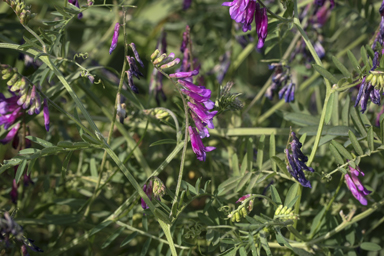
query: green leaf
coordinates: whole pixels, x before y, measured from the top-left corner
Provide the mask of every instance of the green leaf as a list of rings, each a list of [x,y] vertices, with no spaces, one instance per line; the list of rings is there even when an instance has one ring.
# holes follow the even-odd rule
[[[290,177],[290,175],[286,168],[286,166],[284,162],[279,158],[276,156],[271,157],[272,161],[276,163],[279,168],[282,172],[283,173],[288,177]]]
[[[365,66],[366,66],[370,65],[368,63],[367,53],[365,48],[364,45],[361,47],[360,53],[361,51],[361,57],[363,61]]]
[[[331,119],[332,123],[334,126],[338,126],[339,124],[339,93],[338,91],[334,91],[332,94],[334,95],[333,105],[333,109]]]
[[[120,228],[110,236],[108,237],[106,241],[102,244],[101,249],[103,249],[109,246],[121,233],[121,232],[126,228],[122,227]]]
[[[244,246],[241,246],[239,252],[240,256],[247,256],[246,250]]]
[[[98,177],[98,173],[97,171],[95,158],[92,158],[90,161],[90,168],[91,176],[94,177]]]
[[[247,189],[246,187],[246,192],[251,193],[252,193],[252,190],[254,186],[259,178],[261,174],[255,174],[251,179],[249,183]]]
[[[218,187],[218,194],[219,196],[222,195],[222,191],[225,191],[223,190],[229,187],[233,187],[231,186],[233,185],[237,186],[237,182],[243,177],[241,176],[234,176],[236,177],[232,177],[221,183]]]
[[[332,56],[332,59],[334,63],[336,66],[344,76],[345,77],[349,77],[351,76],[350,73],[346,67],[334,56]]]
[[[360,246],[361,249],[368,251],[377,251],[381,250],[381,246],[375,243],[369,242],[363,242]]]
[[[360,66],[356,58],[350,50],[348,50],[347,53],[349,59],[352,64],[352,65],[354,69],[354,70],[358,71],[360,70]]]
[[[297,196],[297,192],[299,188],[299,184],[298,183],[294,183],[290,188],[287,194],[284,202],[284,206],[287,206],[288,208],[292,207],[294,203],[291,202],[298,200],[294,200]]]
[[[62,166],[62,178],[65,179],[67,170],[68,170],[70,158],[71,158],[73,151],[71,151],[65,156]],[[32,160],[31,161],[32,163]]]
[[[237,251],[239,248],[240,247],[234,247],[226,251],[222,254],[219,255],[221,256],[235,256]]]
[[[381,116],[380,127],[380,137],[382,142],[384,143],[384,115]]]
[[[253,149],[253,142],[252,138],[248,138],[247,143],[247,168],[249,171],[252,170],[253,166],[253,154],[254,156]]]
[[[269,245],[268,246],[267,236],[265,232],[265,231],[261,230],[263,231],[260,231],[259,235],[261,244],[267,255],[268,256],[272,256],[272,255]]]
[[[358,155],[362,155],[364,154],[363,150],[360,145],[356,137],[353,132],[349,131],[349,137],[352,145]]]
[[[367,134],[367,140],[369,149],[372,151],[374,150],[374,141],[373,128],[371,125],[368,129]]]
[[[327,104],[327,110],[325,114],[325,124],[329,124],[331,118],[333,114],[333,108],[334,106],[335,94],[333,93],[332,92],[329,98],[329,100]]]
[[[348,94],[346,97],[345,103],[342,109],[342,122],[343,126],[349,126],[349,114],[350,102],[350,98]]]
[[[260,138],[258,145],[257,158],[257,165],[260,171],[262,169],[263,159],[264,152],[263,149],[264,151],[265,139],[265,135],[263,134]]]
[[[270,159],[271,158],[276,155],[276,150],[275,135],[273,134],[271,134],[270,137],[269,154]],[[276,167],[276,163],[273,161],[271,161],[272,165],[272,169],[275,173],[277,171]]]
[[[15,177],[17,183],[18,183],[21,177],[22,176],[27,163],[27,160],[23,160],[19,166],[18,167]]]
[[[120,247],[122,247],[126,245],[134,239],[138,234],[138,232],[134,231],[136,232],[134,232],[131,234],[125,239],[124,239],[120,245]]]
[[[331,154],[335,159],[337,164],[341,165],[344,164],[344,161],[337,149],[331,144],[329,144],[329,149],[330,147]]]
[[[279,227],[275,227],[274,230],[275,228],[275,233],[277,242],[282,246],[285,246],[292,250],[293,250],[292,246],[289,243],[283,235],[282,235]]]
[[[366,130],[359,116],[355,107],[351,106],[350,110],[350,114],[353,122],[357,128],[360,134],[361,134],[364,138],[367,134]]]
[[[27,175],[31,175],[30,174],[32,171],[34,166],[37,159],[36,158],[31,160],[30,161],[30,162],[28,166]]]
[[[236,176],[240,176],[239,165],[238,161],[238,157],[237,154],[233,154],[232,157],[232,165],[233,175]]]
[[[23,161],[23,159],[17,159],[13,158],[10,160],[4,161],[3,165],[0,168],[0,174],[12,167],[21,164],[19,163]]]
[[[196,195],[199,195],[200,189],[200,185],[202,178],[201,176],[200,178],[198,178],[195,184],[195,187]]]
[[[341,136],[347,136],[349,130],[353,130],[353,128],[345,126],[336,126],[325,125],[323,128],[322,132],[322,136],[328,135]],[[315,136],[317,132],[318,128],[317,124],[316,126],[310,126],[304,127],[299,130],[299,134],[302,134],[307,133],[308,136]]]
[[[313,64],[314,69],[330,82],[332,84],[337,84],[338,80],[339,79],[337,79],[329,72],[322,67],[316,64]]]
[[[258,256],[257,250],[255,244],[255,240],[254,242],[253,235],[251,234],[248,235],[249,242],[248,242],[250,246],[250,251],[251,249],[252,256]]]
[[[150,244],[152,240],[152,238],[148,238],[144,244],[143,245],[142,250],[140,256],[146,256],[148,251],[150,247]]]
[[[164,140],[160,140],[153,143],[148,146],[150,147],[159,145],[168,144],[175,144],[177,143],[176,140],[172,139],[162,139]]]
[[[95,227],[90,230],[89,235],[90,236],[91,236],[97,233],[115,221],[109,220],[107,220],[99,224]]]
[[[33,154],[38,152],[40,151],[39,149],[31,148],[25,148],[27,149],[20,150],[18,153],[21,155],[29,154]]]
[[[352,160],[353,158],[353,157],[347,149],[342,146],[342,145],[337,142],[333,140],[332,139],[331,143],[343,157],[349,160]]]
[[[291,121],[298,124],[305,125],[314,125],[318,126],[320,120],[319,118],[312,115],[310,115],[299,113],[284,113],[284,119]]]
[[[26,138],[33,142],[34,142],[46,148],[49,147],[55,146],[53,144],[49,142],[39,138],[32,136],[26,136]]]
[[[243,159],[240,171],[240,175],[244,176],[242,175],[244,175],[247,168],[247,164],[248,156],[247,158],[248,153],[246,153],[243,158]]]
[[[236,190],[236,192],[239,192],[241,190],[251,177],[252,176],[252,172],[249,172],[245,174],[238,184]]]
[[[279,205],[283,204],[282,203],[282,202],[279,195],[277,190],[274,185],[271,185],[270,188],[271,192],[271,196],[273,201],[274,202]]]

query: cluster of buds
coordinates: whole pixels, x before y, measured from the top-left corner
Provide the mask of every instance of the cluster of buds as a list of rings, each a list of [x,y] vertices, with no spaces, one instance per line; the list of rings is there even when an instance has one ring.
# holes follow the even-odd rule
[[[273,63],[268,67],[272,70],[274,70],[274,74],[272,76],[272,83],[270,87],[266,91],[265,95],[268,99],[272,100],[275,91],[280,88],[278,94],[280,100],[284,97],[285,102],[291,102],[294,100],[295,92],[295,85],[292,81],[290,73],[290,67],[282,64],[283,63]]]
[[[279,206],[276,210],[274,215],[274,219],[289,220],[299,219],[298,218],[298,217],[295,213],[294,215],[293,209],[292,207],[288,208],[287,206],[279,205]]]
[[[235,203],[237,203],[241,202],[242,204],[235,210],[230,213],[227,217],[231,219],[232,222],[240,222],[241,218],[243,217],[245,218],[253,209],[254,203],[254,199],[247,199],[252,196],[252,194],[248,194],[243,196]]]
[[[289,172],[303,187],[307,187],[311,188],[311,183],[307,180],[303,171],[306,170],[304,171],[314,172],[313,168],[309,167],[304,163],[308,161],[308,157],[304,155],[300,149],[302,145],[294,132],[291,132],[292,140],[293,141],[289,143],[292,153],[292,154],[289,153],[289,149],[285,149],[287,166],[286,167]]]
[[[160,108],[154,108],[156,109],[144,110],[144,113],[148,115],[149,114],[151,114],[157,119],[169,118],[169,113],[166,111]]]
[[[36,114],[40,114],[41,104],[41,99],[39,93],[36,92],[36,84],[31,87],[29,81],[23,76],[19,74],[16,68],[13,68],[8,65],[0,65],[0,69],[3,81],[8,79],[7,84],[11,92],[16,93],[17,91],[18,95],[17,105],[25,109],[29,108],[27,112],[29,115]]]
[[[34,14],[32,14],[29,7],[25,6],[25,5],[24,1],[18,0],[2,0],[5,2],[14,10],[15,14],[19,17],[20,21],[21,24],[26,25],[28,24],[29,20],[33,18],[34,16]]]
[[[36,252],[43,252],[43,250],[33,244],[33,240],[29,239],[24,236],[22,227],[16,222],[13,219],[8,212],[5,212],[3,216],[1,217],[0,218],[0,242],[4,242],[5,243],[5,247],[8,247],[11,241],[16,242],[22,243],[21,248],[23,255],[24,256],[25,256],[29,255],[27,249],[28,248]]]
[[[218,101],[220,110],[224,112],[224,111],[231,110],[238,110],[242,109],[244,105],[237,97],[241,95],[241,93],[230,93],[230,91],[234,84],[233,82],[228,82],[225,86],[221,87],[220,92],[220,96]]]
[[[140,80],[140,76],[144,77],[144,76],[140,71],[137,65],[136,66],[136,61],[141,65],[139,66],[144,67],[144,65],[139,56],[134,43],[131,43],[130,46],[133,52],[135,57],[127,56],[126,56],[129,66],[129,70],[127,71],[126,72],[129,86],[133,92],[138,93],[140,93],[139,92],[136,86],[134,85],[133,80],[133,76]]]
[[[149,198],[152,202],[153,197],[159,201],[161,200],[161,196],[162,198],[165,194],[165,186],[161,180],[157,177],[153,177],[147,184],[144,184],[143,189],[143,190],[145,193]],[[149,208],[149,207],[141,197],[141,205],[144,210]]]

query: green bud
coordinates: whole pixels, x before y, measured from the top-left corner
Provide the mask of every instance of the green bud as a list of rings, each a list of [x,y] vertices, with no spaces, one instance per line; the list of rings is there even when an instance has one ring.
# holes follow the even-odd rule
[[[180,60],[181,59],[177,58],[172,61],[168,63],[161,66],[160,69],[164,69],[172,67],[180,62]]]
[[[377,81],[377,77],[378,76],[374,75],[371,80],[371,83],[374,87],[376,85]]]
[[[241,210],[242,216],[245,218],[248,214],[247,210],[244,206]]]
[[[253,209],[254,204],[254,200],[250,200],[248,203],[248,212],[251,212]]]
[[[235,214],[230,214],[231,216],[231,221],[234,222],[236,221],[236,217]]]
[[[19,16],[23,10],[24,8],[24,4],[23,2],[19,2],[16,7],[15,10],[16,15]]]
[[[161,180],[157,177],[154,177],[153,186],[153,192],[154,196],[158,198],[162,197],[165,193],[165,186]]]
[[[240,222],[241,217],[239,213],[240,212],[236,212],[235,214],[236,222]]]
[[[8,86],[13,86],[19,79],[19,75],[18,73],[14,73],[14,75],[12,77],[7,83]]]
[[[275,212],[275,215],[279,215],[283,207],[283,205],[279,205]]]
[[[284,206],[280,213],[280,215],[285,215],[287,210],[289,209],[285,206]]]
[[[159,56],[161,57],[156,58],[153,62],[154,65],[160,64],[167,56],[165,53],[161,55]]]
[[[151,61],[153,61],[156,57],[157,59],[158,54],[159,56],[160,51],[157,49],[156,49],[151,56]]]
[[[370,82],[374,75],[373,74],[369,74],[366,78],[366,81],[369,82]]]
[[[29,94],[24,93],[26,94],[22,94],[20,98],[18,99],[17,104],[20,105],[24,104],[24,102],[25,102],[28,95]]]
[[[378,75],[378,80],[380,88],[381,87],[384,85],[384,80],[383,75]]]
[[[4,73],[4,69],[3,72],[2,72],[3,74],[2,79],[5,80],[9,79],[13,74],[12,70],[11,69],[7,69]]]
[[[22,91],[26,90],[27,88],[28,90],[28,82],[24,76],[23,75],[19,81],[20,84],[19,89]]]

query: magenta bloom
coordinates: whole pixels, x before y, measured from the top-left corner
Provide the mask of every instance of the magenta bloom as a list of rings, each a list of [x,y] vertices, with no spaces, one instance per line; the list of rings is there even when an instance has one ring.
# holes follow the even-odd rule
[[[186,78],[198,75],[199,73],[199,69],[198,71],[197,69],[192,71],[186,72],[179,72],[172,74],[168,75],[172,78]]]
[[[152,179],[147,186],[147,184],[145,184],[144,183],[143,190],[152,202],[152,195],[153,191],[152,186]],[[149,207],[145,202],[142,197],[141,199],[141,205],[144,210],[149,208]]]
[[[257,2],[256,4],[256,17],[255,15],[256,23],[256,29],[258,36],[258,44],[257,46],[259,49],[263,47],[264,45],[265,40],[267,36],[268,30],[268,21],[267,12],[266,8],[260,8],[260,6]]]
[[[229,13],[232,19],[236,21],[238,23],[242,23],[243,25],[243,32],[245,32],[251,30],[251,23],[253,22],[254,12],[255,14],[256,1],[254,0],[235,0],[232,2],[225,2],[221,5],[224,6],[229,6]]]
[[[215,149],[215,147],[206,147],[204,146],[200,137],[198,133],[194,127],[189,126],[189,132],[191,141],[191,145],[193,150],[196,155],[198,160],[203,161],[205,161],[206,157],[206,152],[209,152]]]
[[[6,144],[12,141],[16,135],[20,127],[20,123],[19,123],[15,125],[8,133],[4,139],[0,140],[0,143],[5,144]]]
[[[192,0],[184,0],[183,3],[183,10],[185,10],[189,9],[192,3]]]
[[[367,200],[365,196],[370,194],[372,191],[367,190],[361,183],[358,177],[361,174],[363,177],[364,175],[363,171],[362,173],[359,167],[358,166],[356,170],[350,166],[349,165],[350,172],[349,174],[345,174],[345,178],[347,186],[351,192],[354,197],[363,205],[367,205]]]
[[[192,92],[199,94],[204,97],[210,98],[211,94],[211,91],[203,86],[198,86],[190,82],[183,80],[178,80],[178,84],[179,83]]]
[[[240,199],[236,201],[236,203],[241,202],[250,197],[251,195],[252,194],[249,194],[245,195],[239,198]]]
[[[209,137],[210,135],[208,130],[205,126],[205,122],[204,124],[193,111],[190,111],[190,114],[195,124],[197,129],[199,130],[200,138],[202,138]]]
[[[43,111],[44,117],[44,124],[47,131],[49,131],[50,120],[49,117],[49,111],[48,106],[47,99],[44,99],[44,107]]]
[[[117,45],[119,33],[120,25],[119,23],[116,23],[114,30],[114,32],[111,44],[109,51],[109,54],[111,54],[116,47]]]
[[[181,91],[191,99],[194,101],[198,103],[203,103],[208,110],[214,109],[215,103],[209,99],[209,97],[204,97],[199,95],[199,94],[191,92],[191,91],[185,89],[181,89]]]
[[[190,102],[187,103],[190,108],[198,117],[201,121],[207,124],[208,128],[213,129],[214,129],[214,126],[212,121],[213,117],[217,114],[218,111],[216,111],[208,112],[204,107],[199,104],[194,104]]]

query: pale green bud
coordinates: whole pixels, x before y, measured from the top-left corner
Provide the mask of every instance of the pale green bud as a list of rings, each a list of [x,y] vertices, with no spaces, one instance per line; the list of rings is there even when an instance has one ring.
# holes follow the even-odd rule
[[[159,56],[160,51],[157,49],[152,53],[151,58],[152,62],[156,57],[157,59],[158,54]]]

